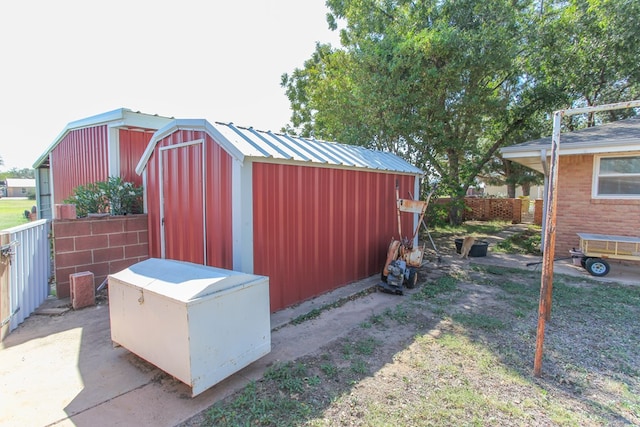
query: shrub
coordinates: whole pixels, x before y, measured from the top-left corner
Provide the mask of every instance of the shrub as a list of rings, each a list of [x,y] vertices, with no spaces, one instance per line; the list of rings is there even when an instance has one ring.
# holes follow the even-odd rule
[[[97,182],[79,186],[75,188],[73,196],[65,200],[64,203],[75,204],[78,217],[84,217],[91,213],[108,213],[112,215],[122,215],[142,213],[142,187],[137,187],[133,183],[124,181],[119,177],[110,177],[107,181]]]

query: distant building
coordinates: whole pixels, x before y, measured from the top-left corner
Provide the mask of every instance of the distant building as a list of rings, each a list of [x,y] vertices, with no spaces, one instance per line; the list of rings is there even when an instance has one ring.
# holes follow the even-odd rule
[[[26,179],[6,178],[6,197],[26,197],[30,194],[35,194],[35,187],[36,189],[35,179]]]

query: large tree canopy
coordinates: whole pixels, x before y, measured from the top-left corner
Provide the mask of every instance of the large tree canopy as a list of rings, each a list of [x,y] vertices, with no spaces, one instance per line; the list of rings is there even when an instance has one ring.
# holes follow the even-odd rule
[[[522,141],[541,129],[541,123],[552,109],[637,94],[640,22],[627,14],[637,17],[638,1],[576,0],[556,2],[505,0],[328,0],[329,23],[334,29],[341,25],[341,48],[321,44],[303,67],[283,76],[282,83],[290,100],[293,112],[289,132],[392,151],[406,158],[440,180],[443,193],[459,200],[501,146]],[[452,223],[462,220],[455,203],[449,215]],[[603,55],[591,62],[590,45]]]

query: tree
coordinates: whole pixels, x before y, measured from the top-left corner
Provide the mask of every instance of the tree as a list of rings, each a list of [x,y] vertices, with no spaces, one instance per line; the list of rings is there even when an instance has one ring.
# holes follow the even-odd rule
[[[517,186],[522,186],[523,196],[530,196],[530,189],[532,185],[539,185],[543,183],[544,179],[543,174],[519,164],[503,158],[501,155],[497,154],[486,164],[484,169],[479,175],[486,184],[500,186],[507,185],[507,197],[511,198],[515,198]]]
[[[530,29],[530,7],[526,2],[520,5],[504,0],[472,1],[421,1],[334,0],[327,2],[333,14],[329,21],[346,20],[346,27],[342,32],[343,50],[318,45],[312,59],[291,75],[282,78],[293,109],[293,128],[327,139],[334,139],[391,151],[406,158],[440,180],[442,192],[460,202],[484,165],[502,145],[511,140],[510,135],[526,124],[529,116],[542,106],[545,99],[527,79],[526,62],[521,59]],[[450,222],[461,222],[461,203],[454,203],[450,211]]]
[[[287,131],[391,151],[404,157],[441,181],[440,192],[454,199],[448,216],[452,223],[460,223],[462,201],[467,189],[502,146],[539,137],[551,111],[584,103],[603,102],[637,93],[640,25],[637,14],[625,15],[625,7],[635,13],[640,2],[628,0],[576,0],[549,2],[506,0],[329,0],[329,24],[337,29],[337,22],[345,22],[341,34],[342,48],[318,44],[311,59],[282,80],[293,109],[292,122]],[[592,62],[588,46],[595,46],[604,57]]]
[[[578,107],[598,105],[636,99],[640,98],[640,68],[637,61],[640,56],[640,3],[636,0],[571,0],[548,3],[545,10],[546,17],[541,32],[539,47],[535,52],[543,79],[552,80],[565,95],[568,107]],[[597,120],[612,121],[634,114],[631,110],[618,110],[605,113],[598,118],[593,113],[587,117],[573,116],[566,124],[570,130],[597,124]]]
[[[0,173],[0,180],[4,180],[7,178],[17,178],[32,179],[35,177],[35,173],[34,169],[28,168],[18,169],[14,167],[7,171]]]

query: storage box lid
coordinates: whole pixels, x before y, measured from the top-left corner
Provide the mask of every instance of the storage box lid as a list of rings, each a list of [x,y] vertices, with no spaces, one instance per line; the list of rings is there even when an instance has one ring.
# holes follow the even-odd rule
[[[266,279],[266,277],[254,275],[181,261],[151,258],[135,264],[126,269],[111,275],[109,277],[158,294],[167,296],[179,301],[188,302],[218,293],[223,293],[232,289],[251,285],[252,283]]]

